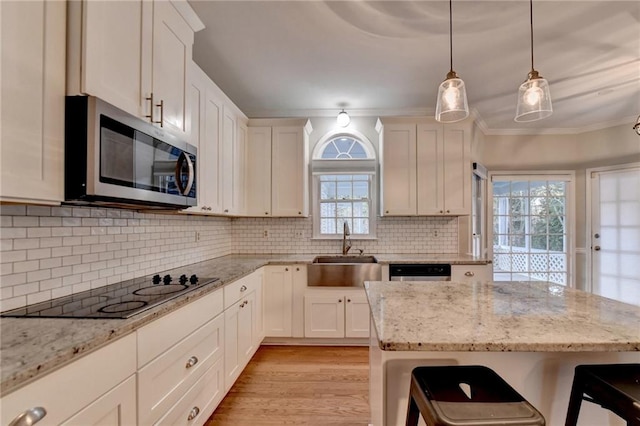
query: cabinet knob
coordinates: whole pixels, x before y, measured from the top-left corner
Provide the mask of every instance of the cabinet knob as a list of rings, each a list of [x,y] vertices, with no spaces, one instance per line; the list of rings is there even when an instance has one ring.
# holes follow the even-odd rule
[[[296,271],[300,271],[300,268],[298,267],[296,267]]]
[[[197,357],[195,356],[191,356],[188,360],[186,364],[186,368],[188,369],[196,365],[198,362],[199,361]]]
[[[389,214],[389,210],[386,210],[385,213],[388,214]]]
[[[443,212],[443,210],[440,210],[441,215]]]
[[[446,210],[446,213],[450,213],[450,210]]]
[[[33,425],[39,421],[46,416],[47,412],[43,407],[34,407],[23,412],[13,419],[9,424],[9,426],[28,426]]]
[[[230,211],[228,209],[224,209],[224,213],[228,213]]]
[[[464,275],[468,277],[472,277],[474,276],[474,272],[470,271],[466,271]]]
[[[247,290],[247,287],[244,285],[242,285],[240,289],[240,292],[243,292]]]
[[[209,211],[213,210],[212,209],[212,208],[208,206],[207,209]]]
[[[268,215],[270,213],[266,212],[265,211],[265,215]]]
[[[342,299],[339,299],[338,302],[341,303],[342,303]]]
[[[187,419],[189,421],[193,420],[199,414],[200,410],[197,406],[193,408],[192,408]]]
[[[285,271],[289,271],[289,269],[287,268],[285,268]]]
[[[351,301],[351,299],[347,299],[347,302],[350,303]]]
[[[300,215],[303,213],[300,211],[297,213]]]

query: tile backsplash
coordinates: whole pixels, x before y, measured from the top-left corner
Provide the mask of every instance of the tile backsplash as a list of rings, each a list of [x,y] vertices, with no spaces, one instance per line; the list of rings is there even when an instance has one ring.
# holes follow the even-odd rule
[[[312,218],[228,218],[144,213],[115,209],[64,206],[54,207],[16,205],[1,205],[0,213],[0,311],[11,309],[206,260],[234,253],[241,254],[338,254],[341,250],[341,240],[312,240]],[[458,231],[456,218],[423,218],[379,218],[377,224],[377,240],[352,240],[352,252],[362,249],[366,253],[458,253]]]

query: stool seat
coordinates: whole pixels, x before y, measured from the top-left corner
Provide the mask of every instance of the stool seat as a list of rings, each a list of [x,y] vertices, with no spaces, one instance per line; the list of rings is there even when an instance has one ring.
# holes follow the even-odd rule
[[[582,399],[598,404],[614,413],[626,421],[628,425],[640,426],[640,364],[597,364],[593,365],[578,365],[575,369],[574,377],[565,426],[576,426]]]
[[[483,366],[436,366],[432,367],[417,367],[412,371],[409,402],[406,425],[414,426],[418,424],[419,414],[421,414],[428,426],[462,426],[507,425],[535,426],[545,424],[544,418],[533,406],[491,369]]]

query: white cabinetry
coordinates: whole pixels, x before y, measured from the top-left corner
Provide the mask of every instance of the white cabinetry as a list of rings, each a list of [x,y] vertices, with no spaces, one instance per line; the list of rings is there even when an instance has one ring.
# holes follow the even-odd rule
[[[74,424],[91,425],[97,424],[124,425],[136,424],[136,379],[135,375],[136,365],[136,343],[135,334],[130,334],[51,373],[34,382],[6,395],[2,395],[0,417],[0,423],[4,425],[8,424],[21,413],[34,407],[43,407],[47,413],[38,425]]]
[[[486,265],[452,265],[451,270],[451,280],[455,282],[484,282],[492,280],[492,267],[491,263]]]
[[[0,120],[2,124],[0,134],[0,201],[9,202],[48,204],[59,204],[64,198],[64,117],[66,6],[65,2],[36,1],[1,1],[0,5],[1,25],[1,56],[2,70],[0,82],[1,99]]]
[[[302,302],[303,292],[306,287],[306,265],[271,265],[264,268],[264,320],[265,336],[270,337],[302,337],[303,304]]]
[[[244,181],[247,129],[244,119],[238,115],[234,109],[226,105],[223,109],[221,153],[221,161],[219,168],[221,172],[222,194],[222,206],[224,214],[235,215],[243,214],[244,208]]]
[[[248,169],[246,185],[249,188],[262,188],[269,191],[270,200],[266,201],[263,195],[253,198],[258,189],[253,189],[247,195],[247,214],[258,216],[291,217],[308,217],[308,137],[312,129],[309,120],[251,120],[249,124],[249,141],[247,145],[247,164],[253,164],[270,159],[270,167],[263,166],[256,169]],[[264,180],[270,181],[270,186],[265,186]],[[253,125],[259,128],[252,131]]]
[[[382,159],[381,163],[382,183],[382,211],[385,216],[407,216],[470,215],[471,209],[470,122],[464,122],[444,125],[423,119],[418,122],[405,119],[386,119],[378,123],[378,130],[382,132]]]
[[[262,339],[258,317],[261,313],[262,301],[258,299],[262,292],[258,290],[262,287],[262,271],[257,271],[248,276],[234,282],[224,288],[225,302],[224,316],[225,320],[225,336],[224,375],[225,391],[229,390],[251,358],[261,343]]]
[[[363,289],[308,289],[304,294],[305,337],[312,338],[368,338],[370,317],[368,303]]]
[[[224,396],[223,359],[225,344],[224,338],[223,291],[218,290],[143,327],[137,331],[138,355],[138,424],[153,424],[159,421],[166,424],[185,424],[190,416],[189,424],[203,424]],[[206,398],[202,393],[206,388]]]
[[[179,136],[188,139],[188,121],[190,102],[189,66],[191,62],[194,33],[204,27],[186,1],[141,1],[107,2],[80,1],[69,2],[69,20],[67,93],[72,94],[87,94],[97,96],[134,115],[153,121]]]

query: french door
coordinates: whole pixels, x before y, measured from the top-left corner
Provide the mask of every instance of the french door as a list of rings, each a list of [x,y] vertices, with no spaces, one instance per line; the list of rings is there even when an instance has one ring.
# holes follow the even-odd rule
[[[591,291],[596,294],[640,306],[640,163],[613,168],[587,170],[587,190],[590,197],[590,203],[587,207],[590,214],[588,243],[590,243],[590,249],[588,253],[590,266]]]

